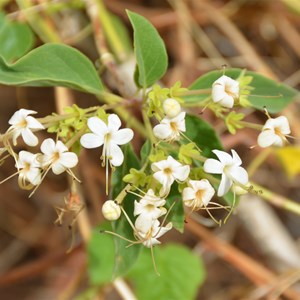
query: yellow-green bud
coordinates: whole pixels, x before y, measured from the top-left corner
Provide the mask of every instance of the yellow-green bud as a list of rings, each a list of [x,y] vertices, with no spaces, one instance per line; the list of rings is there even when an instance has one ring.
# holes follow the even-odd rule
[[[102,211],[104,218],[110,221],[114,221],[116,220],[120,217],[121,213],[121,209],[119,205],[112,200],[108,200],[103,204],[102,209]]]
[[[169,118],[173,118],[177,116],[181,111],[181,107],[178,101],[174,99],[170,98],[167,98],[169,99],[164,100],[163,104],[163,108],[165,115]]]

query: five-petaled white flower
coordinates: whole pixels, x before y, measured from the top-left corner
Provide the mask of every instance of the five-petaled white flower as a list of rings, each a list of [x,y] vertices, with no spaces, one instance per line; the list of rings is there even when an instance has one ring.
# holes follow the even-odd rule
[[[221,106],[228,108],[232,108],[234,104],[235,99],[239,99],[239,82],[225,75],[223,75],[214,82],[212,86],[212,100],[217,103],[220,103]]]
[[[207,179],[203,179],[201,180],[189,180],[188,185],[188,187],[184,188],[182,196],[183,196],[183,200],[184,204],[188,207],[192,207],[192,211],[200,208],[203,206],[207,206],[210,201],[216,192]]]
[[[42,156],[41,163],[43,167],[47,167],[52,168],[53,173],[57,175],[63,173],[65,170],[70,172],[70,168],[72,168],[76,166],[78,162],[78,158],[76,154],[72,152],[68,152],[68,148],[60,141],[54,142],[54,140],[50,138],[44,140],[41,146],[41,150],[44,155]],[[74,175],[71,173],[72,177]]]
[[[211,151],[217,156],[219,160],[213,159],[207,159],[204,164],[204,171],[208,173],[215,174],[222,174],[221,180],[217,195],[220,197],[226,194],[233,184],[245,186],[248,182],[248,174],[246,170],[240,166],[242,162],[239,156],[235,150],[231,150],[232,156],[227,153],[223,151],[216,150]]]
[[[113,221],[118,220],[121,214],[121,209],[119,204],[112,200],[106,200],[102,207],[102,213],[106,220]]]
[[[161,242],[157,240],[168,231],[172,229],[172,223],[170,222],[164,227],[160,226],[160,222],[156,219],[154,220],[150,217],[146,218],[146,217],[141,215],[136,219],[135,224],[135,229],[134,233],[136,238],[145,246],[148,248],[152,248],[152,246],[162,243]]]
[[[152,163],[151,167],[154,172],[153,176],[156,180],[162,184],[162,187],[160,191],[160,196],[165,196],[169,193],[171,186],[175,180],[182,182],[186,180],[188,177],[190,170],[190,166],[186,165],[183,165],[170,156],[168,156],[167,160],[162,160],[158,162]]]
[[[163,108],[165,115],[169,118],[175,118],[181,111],[181,107],[178,101],[174,99],[170,98],[167,98],[163,103]]]
[[[34,129],[44,129],[44,126],[33,117],[28,115],[31,114],[35,114],[36,112],[32,110],[22,109],[21,109],[17,111],[13,114],[8,123],[12,126],[7,131],[12,133],[13,144],[16,145],[17,141],[16,143],[17,138],[21,135],[25,143],[30,146],[36,146],[38,143],[38,138],[33,134],[31,130]]]
[[[186,113],[185,112],[181,112],[180,114],[173,118],[166,117],[161,120],[160,124],[156,125],[153,129],[154,135],[159,139],[172,141],[173,140],[178,140],[180,137],[180,133],[186,131],[185,121],[185,117]]]
[[[263,148],[271,146],[276,146],[281,147],[287,142],[286,137],[291,132],[288,120],[285,116],[279,116],[281,117],[273,118],[275,119],[271,118],[268,119],[263,127],[262,132],[259,134],[258,139],[258,145]]]
[[[140,215],[140,216],[153,218],[153,220],[158,218],[163,215],[167,212],[166,208],[162,207],[166,204],[166,200],[156,196],[153,190],[151,189],[150,188],[144,196],[139,202],[135,200],[134,207],[134,216]]]
[[[18,168],[19,172],[19,186],[22,188],[26,188],[27,184],[25,183],[28,182],[32,184],[32,185],[36,185],[40,184],[41,180],[41,173],[40,164],[37,159],[38,154],[33,154],[29,152],[25,151],[20,151],[18,159],[16,163],[16,167]]]
[[[108,163],[108,159],[112,166],[120,166],[124,160],[124,156],[122,151],[119,145],[123,145],[127,143],[132,140],[134,134],[132,130],[128,128],[120,129],[121,123],[119,117],[115,114],[111,114],[108,118],[108,124],[105,124],[102,120],[97,117],[92,117],[88,119],[88,126],[92,133],[84,134],[81,138],[80,142],[82,146],[89,149],[98,147],[103,146],[102,158],[107,167]]]

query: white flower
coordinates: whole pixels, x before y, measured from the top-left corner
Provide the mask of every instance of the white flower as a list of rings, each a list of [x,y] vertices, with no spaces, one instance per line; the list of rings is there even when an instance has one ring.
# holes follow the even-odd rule
[[[120,219],[119,218],[121,214],[121,209],[119,205],[112,200],[108,200],[103,204],[102,209],[102,211],[104,218],[110,221],[114,221],[118,219]]]
[[[101,120],[97,117],[92,117],[88,119],[88,126],[92,133],[87,133],[82,136],[80,141],[82,146],[89,149],[99,147],[103,145],[103,151],[102,158],[107,166],[108,159],[112,166],[119,166],[123,163],[124,157],[121,149],[118,145],[123,145],[127,143],[132,140],[133,136],[133,131],[127,128],[123,129],[119,129],[121,125],[121,122],[119,118],[116,114],[111,114],[108,118],[108,123],[107,125]]]
[[[234,104],[235,99],[239,99],[239,82],[225,75],[223,75],[213,83],[212,88],[212,100],[227,108],[232,108]]]
[[[188,207],[192,207],[193,210],[200,208],[204,205],[205,206],[207,206],[210,200],[211,200],[215,193],[214,189],[206,178],[201,180],[189,180],[188,185],[188,187],[184,188],[182,196],[183,196],[183,200],[184,204]]]
[[[190,171],[190,167],[187,165],[184,166],[177,161],[172,157],[168,156],[167,160],[163,160],[158,162],[152,163],[151,167],[154,172],[153,176],[156,180],[162,184],[162,187],[160,191],[160,196],[164,196],[168,194],[173,183],[176,180],[181,182],[186,180],[188,176]]]
[[[19,170],[19,183],[20,187],[25,187],[26,185],[26,181],[30,182],[33,185],[38,185],[41,181],[41,173],[40,164],[37,159],[37,154],[33,154],[29,152],[25,151],[20,151],[18,160],[17,161],[16,166]]]
[[[43,154],[41,163],[43,167],[48,167],[48,166],[52,168],[53,173],[57,175],[62,173],[67,170],[76,166],[78,162],[78,158],[76,154],[72,152],[68,152],[68,148],[60,141],[54,142],[54,140],[50,138],[44,140],[41,146],[41,150]]]
[[[281,116],[276,118],[275,119],[271,118],[268,119],[263,127],[262,132],[259,134],[258,139],[258,145],[263,148],[268,147],[273,145],[274,146],[282,147],[286,142],[286,135],[290,134],[290,128],[288,120],[285,116]]]
[[[178,140],[180,137],[180,133],[186,131],[185,122],[185,117],[186,113],[185,112],[181,112],[180,114],[173,118],[166,117],[161,120],[160,124],[157,125],[153,128],[153,132],[156,137],[163,140],[170,140],[170,141],[174,140]]]
[[[150,218],[145,218],[145,217],[141,215],[136,219],[135,224],[135,235],[137,239],[141,241],[143,245],[149,248],[150,248],[155,245],[162,243],[157,239],[159,238],[172,228],[172,223],[170,222],[164,227],[160,226],[160,222],[156,219],[157,220],[153,220]]]
[[[165,115],[169,118],[173,118],[177,116],[181,111],[181,107],[178,101],[174,99],[170,98],[167,98],[163,103],[163,108]]]
[[[44,126],[34,118],[28,115],[30,114],[34,114],[37,112],[30,110],[25,109],[21,109],[17,111],[16,111],[10,119],[8,123],[13,126],[11,126],[7,131],[12,133],[13,143],[15,145],[16,145],[16,141],[19,136],[21,135],[25,143],[30,146],[36,146],[38,143],[38,138],[33,134],[31,130],[34,129],[44,129]]]
[[[145,195],[139,202],[135,200],[134,207],[134,216],[140,215],[152,218],[153,220],[158,218],[166,213],[168,211],[163,207],[166,203],[165,199],[163,199],[159,197],[157,197],[152,189],[149,189]]]
[[[204,164],[204,171],[208,173],[215,174],[222,174],[221,180],[217,195],[220,197],[226,194],[233,184],[242,185],[246,185],[248,182],[248,174],[246,170],[239,166],[243,163],[235,150],[231,150],[233,156],[230,156],[227,152],[216,150],[211,151],[217,156],[219,160],[213,159],[207,159]]]

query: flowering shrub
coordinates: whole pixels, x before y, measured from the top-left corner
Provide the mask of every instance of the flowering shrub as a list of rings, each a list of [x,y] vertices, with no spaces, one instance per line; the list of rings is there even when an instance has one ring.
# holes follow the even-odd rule
[[[17,86],[62,86],[93,94],[101,101],[98,107],[81,108],[75,105],[65,108],[65,114],[54,114],[40,118],[34,118],[35,111],[23,109],[16,111],[7,123],[11,126],[0,137],[2,163],[10,157],[14,158],[16,170],[10,177],[2,179],[1,183],[17,175],[19,187],[30,191],[29,196],[38,189],[50,170],[57,176],[65,172],[74,180],[71,186],[72,194],[76,194],[76,181],[80,183],[80,174],[74,169],[80,161],[80,151],[102,147],[99,165],[106,168],[106,190],[107,198],[102,207],[102,216],[112,223],[101,228],[101,233],[97,232],[103,242],[97,254],[101,256],[101,247],[114,247],[105,241],[113,235],[116,244],[114,249],[117,259],[113,262],[109,279],[95,280],[97,284],[104,283],[115,277],[125,275],[136,261],[143,246],[150,249],[155,270],[159,273],[159,266],[156,262],[153,247],[161,243],[161,239],[173,228],[183,232],[185,219],[203,208],[215,222],[221,225],[223,220],[217,221],[211,209],[223,209],[229,216],[237,204],[236,198],[241,194],[259,192],[249,180],[249,176],[239,155],[233,148],[228,154],[223,148],[213,126],[207,123],[196,111],[210,109],[218,119],[222,120],[232,134],[247,127],[257,130],[257,147],[282,147],[288,143],[290,130],[287,118],[283,116],[271,118],[267,112],[268,119],[265,124],[253,124],[248,121],[240,108],[250,108],[254,110],[266,110],[270,113],[279,113],[296,95],[296,91],[256,73],[238,69],[231,69],[211,72],[200,77],[189,87],[184,88],[179,81],[169,88],[157,83],[166,72],[168,60],[164,44],[154,27],[144,18],[132,12],[127,13],[134,30],[134,50],[136,62],[135,82],[137,90],[131,98],[120,91],[114,95],[101,80],[93,64],[78,50],[62,44],[49,43],[32,50],[15,62],[3,56],[0,60],[0,84]],[[135,153],[131,144],[137,136],[142,136],[144,143],[139,153]],[[133,98],[141,115],[130,115],[126,109],[131,107]],[[26,145],[24,150],[16,152],[21,138]],[[40,131],[46,131],[53,136],[42,140]],[[80,212],[83,206],[78,206],[78,198],[72,210]],[[60,66],[64,56],[64,69]],[[36,152],[38,144],[41,152]]]

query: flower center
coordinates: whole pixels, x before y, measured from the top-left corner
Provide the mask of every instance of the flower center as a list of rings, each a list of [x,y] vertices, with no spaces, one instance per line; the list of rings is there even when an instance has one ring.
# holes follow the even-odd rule
[[[178,127],[176,122],[170,122],[170,126],[173,131],[177,132],[178,131]]]
[[[23,167],[24,172],[29,172],[31,164],[27,162],[24,163],[24,169]]]
[[[203,196],[204,194],[204,190],[200,189],[196,192],[195,197],[197,201],[202,201]]]
[[[52,157],[52,161],[55,162],[60,159],[60,153],[57,151],[53,153]]]
[[[111,133],[110,132],[106,134],[105,133],[104,142],[104,143],[108,145],[110,143],[111,137]]]
[[[275,127],[274,130],[275,134],[281,137],[282,137],[282,133],[280,128],[279,127]]]
[[[153,210],[154,209],[154,205],[150,204],[147,204],[145,207],[145,209],[149,212]]]
[[[230,96],[234,98],[236,97],[235,92],[234,94],[231,90],[231,86],[229,85],[225,85],[225,93]]]
[[[27,119],[24,119],[18,123],[18,127],[22,128],[26,128],[28,124],[26,120]]]
[[[170,168],[165,168],[164,171],[165,174],[169,176],[170,175],[172,174],[172,169]]]

